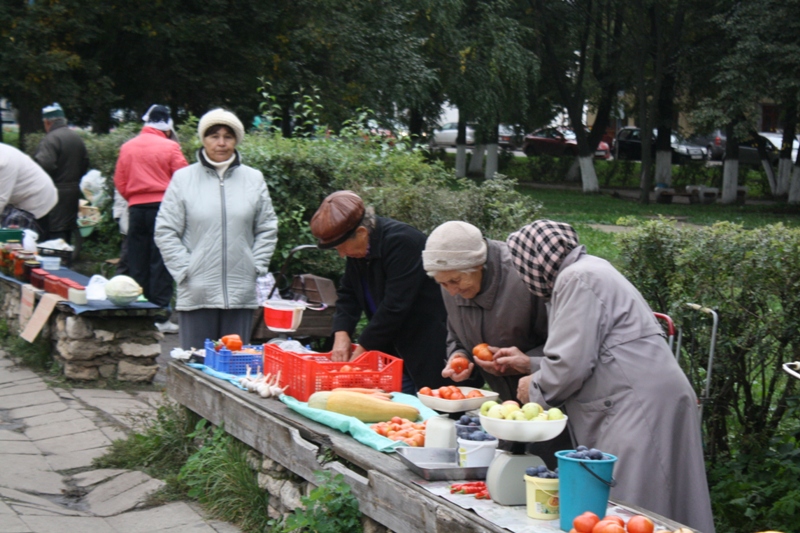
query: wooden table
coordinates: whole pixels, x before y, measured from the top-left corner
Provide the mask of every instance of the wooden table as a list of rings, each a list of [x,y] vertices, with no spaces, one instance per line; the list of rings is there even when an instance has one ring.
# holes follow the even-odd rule
[[[361,512],[397,533],[453,533],[484,532],[509,533],[505,529],[458,505],[432,494],[412,481],[416,476],[395,455],[382,453],[359,443],[347,435],[306,418],[274,399],[266,400],[180,363],[173,362],[168,365],[168,394],[178,402],[217,426],[223,422],[227,432],[244,443],[281,464],[290,471],[309,481],[316,482],[314,472],[326,469],[343,474],[359,503]],[[627,504],[641,514],[645,514],[674,529],[682,525]],[[331,450],[340,460],[325,464],[319,461]]]

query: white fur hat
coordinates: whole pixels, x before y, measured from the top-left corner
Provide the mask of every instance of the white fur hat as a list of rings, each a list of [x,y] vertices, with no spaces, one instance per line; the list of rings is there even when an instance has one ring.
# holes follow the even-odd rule
[[[485,264],[487,259],[487,245],[480,230],[476,227],[468,223],[460,221],[450,221],[436,227],[427,239],[425,248],[422,254],[424,269],[428,272],[462,270],[473,268]]]
[[[221,108],[217,108],[209,111],[202,116],[198,124],[198,133],[202,141],[207,130],[211,127],[217,125],[223,125],[231,128],[236,138],[237,144],[241,143],[244,137],[244,127],[242,123],[234,113]]]

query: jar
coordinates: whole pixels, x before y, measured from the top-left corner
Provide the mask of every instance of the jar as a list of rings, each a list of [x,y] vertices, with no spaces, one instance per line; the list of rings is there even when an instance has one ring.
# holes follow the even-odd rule
[[[69,289],[68,280],[64,278],[58,277],[57,292],[58,295],[67,300],[69,296]]]
[[[41,265],[39,261],[33,260],[29,260],[24,262],[23,269],[24,267],[23,277],[22,281],[26,283],[33,283],[32,278],[32,273],[34,269],[39,269]]]
[[[5,243],[0,254],[0,269],[2,273],[8,276],[13,276],[14,260],[14,253],[18,250],[22,250],[22,244],[17,240],[12,240]]]
[[[60,284],[59,282],[60,278],[51,274],[47,274],[44,279],[44,290],[49,293],[55,294],[59,294],[59,288]]]
[[[38,268],[33,268],[31,271],[31,284],[36,288],[40,289],[44,289],[44,283],[45,277],[49,274],[44,269]]]
[[[24,272],[25,274],[24,266],[26,262],[35,259],[35,254],[20,250],[15,252],[14,267],[14,276],[17,280],[24,281]]]
[[[84,286],[81,285],[75,282],[70,282],[68,292],[68,298],[71,303],[78,305],[86,305],[88,302]]]

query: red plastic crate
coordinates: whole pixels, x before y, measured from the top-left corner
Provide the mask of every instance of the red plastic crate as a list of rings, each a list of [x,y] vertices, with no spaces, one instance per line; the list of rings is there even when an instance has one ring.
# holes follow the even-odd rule
[[[281,372],[280,387],[288,386],[285,393],[301,401],[307,401],[313,392],[330,390],[341,387],[380,388],[388,392],[400,392],[402,388],[402,379],[403,363],[401,359],[378,351],[368,351],[352,361],[346,362],[332,362],[330,353],[302,354],[284,351],[272,344],[264,344],[264,374],[275,374]],[[340,371],[345,365],[353,369],[349,371]]]

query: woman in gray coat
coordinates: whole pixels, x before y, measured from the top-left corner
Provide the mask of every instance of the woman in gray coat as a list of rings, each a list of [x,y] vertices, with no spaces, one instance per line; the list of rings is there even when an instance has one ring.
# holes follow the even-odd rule
[[[244,137],[244,126],[232,112],[216,109],[205,114],[199,121],[198,132],[204,146],[197,154],[198,162],[175,172],[163,199],[156,222],[155,239],[167,267],[177,284],[177,309],[179,315],[181,348],[202,347],[205,339],[216,339],[229,334],[239,334],[244,343],[248,343],[251,335],[253,312],[257,307],[255,287],[256,278],[266,274],[277,240],[277,219],[262,173],[242,164],[236,146]]]
[[[532,294],[550,299],[548,315],[549,334],[539,368],[529,376],[520,380],[518,394],[521,400],[553,406],[565,406],[573,439],[577,443],[618,456],[613,474],[619,483],[610,491],[613,499],[637,505],[706,533],[714,533],[714,527],[703,457],[697,397],[670,351],[652,311],[638,290],[607,261],[587,254],[572,226],[541,219],[510,235],[507,241],[516,268]],[[518,350],[504,347],[495,354],[495,361],[499,366],[520,367],[525,362]]]

